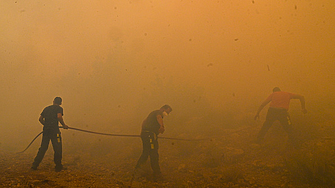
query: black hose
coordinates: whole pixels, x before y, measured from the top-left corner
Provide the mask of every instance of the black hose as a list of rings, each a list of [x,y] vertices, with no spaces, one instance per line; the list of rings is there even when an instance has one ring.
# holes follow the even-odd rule
[[[77,128],[70,127],[67,129],[70,129],[83,132],[95,134],[110,136],[114,136],[127,137],[140,137],[140,135],[132,135],[116,134],[102,133],[98,132],[90,131]]]
[[[77,128],[69,127],[69,129],[85,132],[95,134],[110,136],[114,136],[127,137],[142,137],[139,135],[133,135],[117,134],[102,133],[98,132],[90,131]],[[161,139],[175,140],[190,141],[194,141],[207,140],[205,139],[187,139],[179,138],[163,137],[158,137]]]
[[[135,135],[117,134],[113,134],[97,132],[82,129],[70,127],[67,129],[70,129],[83,132],[94,134],[110,136],[128,137],[142,137],[139,135]],[[190,141],[195,141],[208,140],[206,139],[186,139],[180,138],[162,137],[158,137],[161,139],[173,140]],[[26,151],[31,145],[43,132],[43,131],[39,133],[30,143],[23,151],[17,153],[22,153]],[[62,127],[61,127],[59,128],[64,128]]]
[[[43,131],[39,133],[30,143],[23,151],[17,153],[22,153],[26,151],[31,145],[43,132]]]

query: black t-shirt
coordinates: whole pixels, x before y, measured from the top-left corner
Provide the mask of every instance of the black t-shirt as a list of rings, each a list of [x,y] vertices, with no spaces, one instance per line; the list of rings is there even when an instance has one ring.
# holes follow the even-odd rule
[[[44,129],[59,129],[58,125],[58,121],[57,114],[60,113],[63,115],[63,108],[58,105],[51,105],[47,107],[42,111],[41,115],[45,120]]]
[[[162,112],[161,114],[160,110],[156,110],[152,112],[151,112],[148,116],[144,121],[142,127],[142,131],[148,131],[153,132],[158,135],[159,133],[160,125],[157,120],[157,115],[161,115],[163,118]]]

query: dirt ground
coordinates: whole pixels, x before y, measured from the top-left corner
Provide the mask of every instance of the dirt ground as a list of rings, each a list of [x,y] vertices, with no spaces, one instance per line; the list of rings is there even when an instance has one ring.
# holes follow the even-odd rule
[[[30,167],[37,150],[40,140],[36,140],[33,147],[22,153],[0,151],[0,166],[1,172],[0,187],[27,187],[31,188],[44,187],[120,187],[158,187],[189,188],[193,187],[206,188],[224,187],[267,188],[273,187],[296,188],[328,187],[321,183],[315,184],[305,179],[295,177],[287,163],[291,157],[303,152],[307,154],[306,145],[302,144],[302,148],[294,148],[287,140],[287,135],[277,123],[268,132],[265,142],[259,145],[254,142],[260,126],[248,126],[235,129],[217,129],[209,134],[211,136],[200,141],[180,141],[160,139],[159,144],[160,163],[164,179],[157,182],[153,182],[149,161],[141,175],[137,174],[132,182],[132,176],[135,165],[141,153],[141,143],[140,138],[119,138],[103,136],[91,136],[93,141],[89,144],[80,142],[70,138],[70,135],[63,135],[63,164],[66,169],[60,172],[54,172],[53,153],[51,145],[38,170],[31,172]],[[178,138],[191,138],[186,134],[178,134]],[[205,137],[190,135],[195,139]],[[309,142],[314,142],[313,138],[309,138]],[[85,144],[80,147],[79,143]]]

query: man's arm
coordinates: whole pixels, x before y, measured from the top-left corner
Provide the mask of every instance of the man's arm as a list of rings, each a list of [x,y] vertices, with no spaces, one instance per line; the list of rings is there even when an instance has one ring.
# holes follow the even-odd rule
[[[307,110],[305,108],[305,100],[304,96],[295,94],[292,98],[293,99],[299,99],[301,104],[302,111],[305,115],[307,112]]]
[[[43,126],[45,124],[45,120],[43,116],[41,115],[40,114],[39,121]]]
[[[262,110],[262,109],[272,100],[268,97],[260,106],[258,109],[258,110],[254,118],[255,120],[258,119],[259,119],[259,114]]]
[[[157,115],[156,118],[157,116],[157,120],[160,125],[159,133],[163,134],[165,130],[164,124],[163,123],[163,119],[161,115]]]
[[[68,129],[69,127],[65,124],[61,113],[57,113],[57,117],[59,122],[60,122],[64,129]]]

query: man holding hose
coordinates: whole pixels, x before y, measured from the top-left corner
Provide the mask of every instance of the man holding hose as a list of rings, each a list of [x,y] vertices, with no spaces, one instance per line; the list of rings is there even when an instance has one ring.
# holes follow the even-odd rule
[[[58,122],[60,122],[64,129],[68,129],[69,127],[65,124],[62,116],[63,116],[63,109],[60,105],[62,104],[62,98],[58,97],[56,97],[53,102],[53,104],[47,107],[46,106],[40,115],[39,120],[39,121],[43,126],[43,133],[41,145],[35,158],[31,168],[32,170],[36,170],[40,163],[43,159],[46,152],[47,151],[50,140],[52,144],[54,152],[54,161],[56,165],[55,167],[55,171],[58,172],[62,170],[63,169],[62,160],[62,144],[61,133],[58,124]]]
[[[172,110],[172,108],[168,105],[164,105],[158,110],[152,111],[148,116],[143,122],[142,124],[141,137],[143,145],[143,151],[141,156],[139,159],[135,168],[136,170],[141,168],[143,164],[147,161],[148,157],[150,156],[151,167],[153,171],[154,179],[156,181],[162,179],[159,163],[158,146],[157,136],[160,134],[164,133],[165,129],[163,122],[163,117],[168,115]]]

